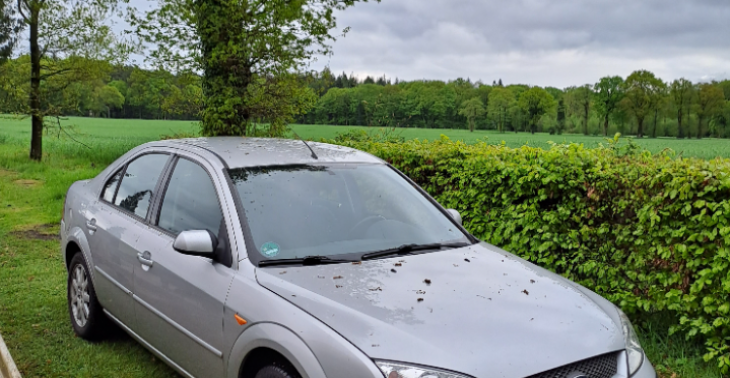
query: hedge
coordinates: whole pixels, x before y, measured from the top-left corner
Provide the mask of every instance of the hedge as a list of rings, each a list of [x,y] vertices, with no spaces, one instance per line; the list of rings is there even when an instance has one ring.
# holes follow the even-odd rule
[[[515,149],[483,143],[468,145],[442,137],[440,141],[375,142],[362,138],[344,138],[333,142],[369,152],[387,161],[416,181],[446,207],[460,210],[466,228],[477,237],[582,284],[607,298],[635,317],[659,311],[673,312],[678,320],[671,330],[702,339],[707,347],[706,360],[716,360],[723,372],[728,372],[730,362],[730,159],[705,160],[676,158],[671,151],[656,155],[639,150],[632,144],[623,148],[617,147],[617,138],[600,148],[588,149],[580,145],[555,145],[549,150],[527,147]]]

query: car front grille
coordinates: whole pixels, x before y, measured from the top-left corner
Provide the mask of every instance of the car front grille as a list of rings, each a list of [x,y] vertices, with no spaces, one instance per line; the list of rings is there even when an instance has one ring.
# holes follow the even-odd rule
[[[617,373],[617,365],[619,352],[615,352],[599,356],[574,363],[541,373],[533,375],[526,378],[574,378],[582,376],[589,378],[610,378]]]

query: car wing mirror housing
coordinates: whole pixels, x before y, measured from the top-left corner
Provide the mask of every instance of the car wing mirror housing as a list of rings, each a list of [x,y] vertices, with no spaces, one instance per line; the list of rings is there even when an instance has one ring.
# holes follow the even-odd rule
[[[452,218],[460,225],[463,226],[463,223],[462,218],[460,214],[457,210],[453,209],[448,209],[447,211]]]
[[[173,243],[173,249],[182,254],[195,256],[199,256],[211,258],[215,257],[215,252],[218,245],[217,237],[209,231],[205,230],[192,230],[190,231],[183,231],[176,237]]]

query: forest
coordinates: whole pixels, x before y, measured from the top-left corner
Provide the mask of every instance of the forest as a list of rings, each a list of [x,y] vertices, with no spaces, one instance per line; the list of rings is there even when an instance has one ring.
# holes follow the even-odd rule
[[[566,88],[542,87],[519,84],[503,85],[501,78],[490,84],[459,78],[446,82],[435,80],[403,81],[384,77],[360,79],[353,74],[336,74],[327,68],[319,72],[314,71],[295,74],[295,78],[304,89],[302,111],[293,118],[295,123],[312,124],[497,130],[503,132],[548,132],[552,134],[577,133],[588,135],[612,135],[617,132],[640,137],[730,138],[730,81],[694,83],[684,78],[666,82],[645,70],[636,71],[625,78],[618,76],[601,78],[595,83]],[[43,106],[46,115],[142,119],[198,120],[203,106],[202,77],[191,71],[173,73],[164,69],[148,69],[99,61],[71,62],[49,59],[46,64],[60,66],[83,65],[83,76],[72,78],[65,76],[56,83],[51,76],[42,82]],[[0,113],[27,114],[29,57],[25,55],[10,60],[0,67]],[[268,122],[264,113],[255,118],[260,123]]]

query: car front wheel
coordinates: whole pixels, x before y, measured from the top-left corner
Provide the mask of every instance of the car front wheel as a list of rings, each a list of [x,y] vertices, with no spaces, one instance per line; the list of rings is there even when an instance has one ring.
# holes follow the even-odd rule
[[[291,373],[288,369],[282,366],[275,365],[271,365],[265,366],[259,370],[255,377],[256,378],[299,378],[299,375],[295,373]]]
[[[77,253],[72,259],[70,264],[67,285],[68,308],[73,328],[77,335],[87,340],[98,340],[104,336],[109,326],[108,321],[96,297],[96,295],[87,266],[82,253]]]

